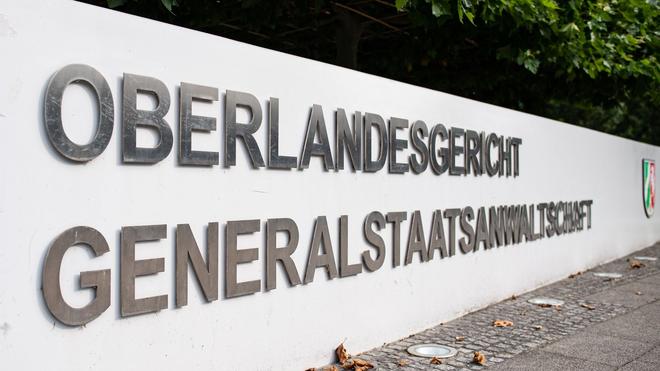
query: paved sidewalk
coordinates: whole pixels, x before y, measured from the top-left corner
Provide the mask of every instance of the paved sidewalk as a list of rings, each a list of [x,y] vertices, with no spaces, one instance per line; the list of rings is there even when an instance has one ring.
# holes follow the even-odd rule
[[[517,297],[509,299],[398,341],[355,356],[373,363],[376,370],[478,370],[486,368],[499,370],[660,370],[660,261],[641,261],[642,267],[633,268],[629,259],[635,256],[660,257],[660,243],[628,256]],[[443,359],[441,364],[431,364],[429,359],[409,355],[405,349],[416,343],[439,343],[455,347],[459,352],[455,357]],[[526,300],[540,296],[549,297],[566,301],[559,307],[543,307],[531,304]],[[594,276],[594,272],[615,272],[623,274],[622,278],[610,279]],[[483,366],[473,362],[474,352],[479,352],[487,358]],[[493,320],[505,320],[514,323],[509,327],[493,327]]]

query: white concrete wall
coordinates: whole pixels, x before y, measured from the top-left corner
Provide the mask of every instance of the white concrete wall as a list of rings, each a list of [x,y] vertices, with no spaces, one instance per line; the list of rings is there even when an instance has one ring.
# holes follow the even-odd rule
[[[69,1],[0,1],[0,224],[3,228],[0,255],[0,369],[102,370],[141,369],[292,370],[329,363],[333,348],[344,339],[351,352],[364,351],[502,299],[640,249],[660,239],[660,217],[646,219],[642,203],[641,158],[660,160],[660,148],[537,117],[128,15]],[[43,129],[42,109],[44,89],[52,73],[70,63],[87,63],[100,71],[110,84],[115,100],[115,117],[120,118],[121,75],[125,72],[157,77],[166,83],[174,99],[167,120],[177,124],[177,88],[182,81],[255,94],[265,106],[267,97],[280,97],[281,149],[285,155],[300,155],[309,106],[322,103],[330,127],[335,107],[420,120],[523,138],[519,178],[459,177],[386,173],[324,172],[317,158],[306,171],[251,170],[243,153],[238,151],[238,166],[230,169],[176,166],[176,151],[155,166],[127,166],[120,163],[119,119],[108,149],[98,158],[84,165],[64,161],[49,145]],[[386,264],[377,272],[328,281],[319,269],[314,283],[288,288],[280,270],[277,290],[205,304],[193,279],[188,307],[174,310],[174,229],[177,223],[190,223],[200,243],[207,222],[291,216],[298,224],[302,238],[294,259],[303,272],[314,220],[319,214],[328,216],[337,257],[337,217],[349,214],[351,262],[366,248],[360,227],[369,211],[422,211],[427,234],[433,209],[593,198],[593,229],[572,234],[445,259],[391,268],[390,229],[383,231],[387,244]],[[92,293],[76,290],[79,271],[112,268],[112,304],[108,311],[82,329],[56,324],[43,303],[40,280],[44,253],[58,234],[75,225],[88,225],[104,233],[112,251],[95,260],[82,248],[71,249],[65,257],[61,279],[66,299],[83,306]],[[138,296],[169,294],[169,308],[158,314],[119,318],[119,230],[122,225],[168,224],[168,240],[138,246],[137,258],[166,257],[166,272],[137,280]],[[75,86],[66,91],[64,113],[67,132],[81,143],[92,136],[93,102],[84,89]],[[218,132],[194,136],[196,148],[222,151],[222,104],[199,109],[220,119]],[[239,279],[263,278],[262,260],[239,268]],[[262,234],[240,240],[241,247],[260,246],[263,259]],[[264,126],[258,133],[263,152],[266,135]],[[153,138],[141,132],[141,143],[153,143]],[[409,224],[403,223],[404,244]]]

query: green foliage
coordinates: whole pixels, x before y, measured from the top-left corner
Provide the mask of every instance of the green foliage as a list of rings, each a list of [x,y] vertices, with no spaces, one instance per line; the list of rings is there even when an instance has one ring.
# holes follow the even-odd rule
[[[106,0],[107,2],[107,6],[110,8],[116,8],[120,7],[124,5],[129,1],[136,2],[141,1],[139,0]],[[159,0],[162,5],[163,6],[170,12],[173,14],[172,7],[178,5],[177,0]]]
[[[466,20],[475,26],[494,24],[509,20],[513,21],[516,27],[528,32],[533,43],[510,45],[508,53],[498,53],[498,58],[510,58],[534,74],[542,63],[554,65],[560,73],[570,78],[579,73],[585,73],[593,79],[600,74],[626,77],[643,75],[660,81],[660,62],[658,58],[658,51],[660,32],[659,8],[656,0],[618,0],[606,1],[568,0],[560,6],[553,0],[396,0],[396,7],[401,10],[421,10],[431,5],[431,13],[437,18],[456,17],[462,24]]]
[[[553,0],[402,0],[395,3],[399,10],[431,15],[436,18],[436,23],[426,23],[429,33],[441,32],[450,20],[457,20],[463,33],[470,33],[469,28],[488,30],[498,35],[497,45],[484,46],[495,49],[494,57],[499,61],[515,63],[533,74],[542,74],[555,80],[555,87],[573,84],[592,90],[604,84],[609,95],[602,96],[588,89],[586,93],[571,92],[571,98],[560,99],[558,93],[549,93],[543,109],[539,107],[539,113],[589,127],[660,144],[658,113],[660,108],[660,7],[657,0],[570,0],[558,2]]]
[[[165,7],[168,11],[172,12],[172,7],[178,5],[176,0],[161,0],[161,2]]]
[[[367,18],[357,16],[365,27],[357,54],[359,69],[374,74],[627,137],[660,145],[660,6],[657,0],[389,0],[401,13],[396,18],[402,31],[397,32]],[[337,63],[337,29],[342,26],[336,1],[325,0],[84,0],[135,14],[330,63]],[[340,2],[349,6],[360,6],[376,18],[393,19],[397,11],[379,2]]]
[[[126,2],[126,0],[107,0],[107,4],[109,8],[116,8],[125,4]]]

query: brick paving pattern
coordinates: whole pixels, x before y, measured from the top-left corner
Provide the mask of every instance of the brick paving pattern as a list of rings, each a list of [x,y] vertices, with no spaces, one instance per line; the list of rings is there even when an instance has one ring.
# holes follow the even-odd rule
[[[631,268],[628,259],[634,256],[660,256],[660,243],[621,259],[605,264],[578,275],[501,302],[451,321],[426,330],[406,338],[355,356],[372,362],[376,370],[481,370],[541,347],[546,346],[581,330],[630,312],[643,305],[656,300],[658,295],[644,295],[644,290],[655,286],[638,282],[648,277],[660,278],[660,259],[655,261],[641,261],[646,266],[636,269]],[[442,364],[430,364],[430,359],[409,355],[406,350],[409,346],[420,343],[437,343],[452,346],[459,352],[456,356],[442,360]],[[543,307],[531,304],[526,300],[540,296],[556,298],[566,302],[559,307]],[[593,272],[617,272],[623,274],[622,278],[608,279],[595,276]],[[486,356],[486,362],[483,366],[472,362],[475,350]],[[505,320],[513,322],[512,327],[493,327],[493,320]]]

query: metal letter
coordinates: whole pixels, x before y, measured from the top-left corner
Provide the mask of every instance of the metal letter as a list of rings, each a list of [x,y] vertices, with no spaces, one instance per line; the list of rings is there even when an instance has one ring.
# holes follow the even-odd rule
[[[396,160],[396,155],[397,151],[408,148],[408,141],[405,139],[397,139],[396,134],[398,129],[405,129],[409,127],[408,120],[392,117],[389,121],[389,137],[390,141],[389,146],[389,169],[390,173],[397,173],[401,174],[409,171],[409,166],[407,162],[403,163],[398,163]]]
[[[421,262],[425,262],[428,261],[428,255],[420,210],[413,211],[409,232],[406,255],[404,265],[412,264],[413,253],[419,252]]]
[[[570,202],[566,202],[564,206],[565,210],[564,226],[564,230],[568,233],[574,232],[573,231],[573,217],[572,202],[568,201]]]
[[[567,234],[571,232],[572,224],[572,207],[571,209],[572,202],[569,201],[564,203],[564,219],[562,224],[563,226],[564,233],[568,233]]]
[[[564,215],[562,226],[562,230],[567,234],[571,232],[570,228],[571,228],[572,211],[570,207],[571,203],[572,202],[565,202],[563,205],[563,217]]]
[[[547,203],[540,203],[537,205],[537,209],[539,212],[539,223],[540,229],[539,238],[544,238],[545,236],[546,231],[545,224],[545,210],[547,207]]]
[[[506,244],[516,244],[520,242],[520,229],[521,207],[518,205],[513,205],[508,207],[506,213],[507,219],[505,225],[505,230]]]
[[[335,128],[336,150],[335,148],[336,162],[336,169],[340,170],[344,169],[344,155],[346,150],[349,155],[351,164],[353,171],[362,170],[362,141],[363,125],[362,116],[359,111],[355,111],[353,118],[353,131],[351,132],[344,109],[340,108],[336,112]]]
[[[448,256],[450,257],[455,255],[456,237],[456,220],[461,213],[461,209],[454,208],[452,209],[446,209],[444,212],[444,217],[448,219],[449,239],[449,243]]]
[[[42,289],[44,299],[49,310],[54,317],[65,325],[78,326],[88,323],[98,317],[109,307],[111,300],[111,273],[110,269],[80,272],[80,288],[93,288],[95,292],[94,299],[81,308],[75,308],[66,303],[61,292],[60,279],[60,269],[65,252],[73,245],[83,244],[90,248],[96,257],[100,256],[109,251],[108,245],[102,234],[93,228],[82,226],[78,226],[66,230],[57,237],[49,249],[44,261],[42,276]]]
[[[513,176],[515,177],[519,175],[519,147],[522,143],[522,139],[514,137],[512,137],[511,140],[511,145],[513,148]]]
[[[476,233],[474,245],[473,244],[475,253],[478,250],[480,242],[483,242],[484,249],[488,249],[491,247],[489,237],[488,223],[486,219],[486,212],[484,207],[480,207],[477,212]]]
[[[112,94],[108,84],[102,75],[96,70],[88,65],[72,64],[64,67],[55,73],[51,78],[47,86],[44,101],[44,118],[45,128],[50,142],[61,155],[73,161],[84,162],[94,159],[104,151],[111,139],[114,123],[114,110]],[[90,85],[96,93],[99,114],[97,130],[91,142],[84,145],[79,145],[71,141],[67,136],[64,130],[62,120],[62,102],[64,91],[69,84],[79,81],[85,82]]]
[[[495,206],[489,208],[489,247],[501,246],[505,244],[505,226],[506,222],[505,215],[505,208],[500,206],[501,207],[493,207]]]
[[[372,259],[369,251],[364,251],[362,254],[362,260],[367,270],[372,272],[377,270],[382,267],[385,259],[385,243],[382,237],[372,229],[372,226],[375,222],[377,230],[382,230],[386,224],[386,220],[382,213],[375,211],[369,214],[365,219],[363,229],[365,238],[370,245],[376,248],[377,252],[376,260]]]
[[[472,171],[474,175],[481,175],[482,173],[483,155],[481,142],[482,140],[482,135],[472,130],[467,130],[465,134],[465,173],[469,175]]]
[[[555,211],[554,227],[556,235],[560,235],[565,232],[564,231],[564,223],[566,218],[564,206],[564,203],[565,202],[561,201],[556,204]],[[563,214],[562,223],[559,223],[559,216],[560,212]]]
[[[219,164],[219,152],[199,151],[192,150],[192,135],[193,131],[209,133],[216,130],[216,118],[197,116],[192,114],[192,105],[193,99],[206,101],[210,102],[218,100],[218,89],[209,87],[191,84],[182,82],[180,88],[180,107],[179,138],[179,163],[183,165],[195,165],[210,166]]]
[[[497,174],[499,170],[499,159],[493,163],[491,160],[491,147],[499,147],[500,145],[499,139],[495,133],[490,133],[486,138],[484,148],[484,157],[485,167],[486,171],[489,176],[493,176]]]
[[[386,214],[386,219],[388,223],[392,223],[393,233],[393,241],[392,245],[393,259],[393,267],[396,267],[400,265],[400,238],[401,222],[406,220],[407,216],[406,212],[391,212]]]
[[[505,175],[505,163],[506,165],[506,176],[511,176],[511,161],[512,155],[511,146],[511,142],[510,138],[504,139],[504,137],[500,137],[499,156],[499,176]]]
[[[167,157],[172,149],[173,141],[173,136],[171,128],[164,118],[170,107],[170,94],[164,83],[152,77],[143,76],[124,73],[123,82],[122,127],[122,157],[124,163],[156,163]],[[154,148],[139,148],[136,144],[136,127],[143,127],[155,130],[159,137],[159,144]],[[137,98],[138,92],[145,92],[152,93],[157,101],[157,107],[152,111],[141,110],[137,108]]]
[[[459,155],[464,154],[464,147],[457,145],[456,140],[459,137],[464,135],[464,129],[460,128],[452,127],[449,131],[449,154],[450,158],[449,165],[449,175],[466,175],[465,166],[458,166],[455,158]]]
[[[418,152],[421,158],[421,162],[417,160],[417,154],[410,154],[409,161],[410,167],[414,173],[419,174],[427,169],[429,162],[429,150],[423,139],[428,137],[429,132],[426,124],[422,121],[415,121],[411,127],[410,132],[410,137],[412,144],[412,148]]]
[[[351,264],[348,263],[348,216],[342,215],[339,221],[339,255],[340,259],[339,274],[341,278],[360,274],[362,271],[362,264],[359,263]]]
[[[547,207],[546,214],[548,222],[548,225],[545,227],[547,236],[551,237],[555,235],[555,220],[556,216],[555,213],[555,204],[554,202],[550,202]]]
[[[187,224],[177,224],[176,236],[176,307],[182,307],[188,304],[188,261],[192,264],[194,274],[207,302],[211,302],[218,299],[218,280],[219,276],[218,267],[218,222],[208,223],[207,234],[206,264],[204,261],[189,225]]]
[[[311,110],[305,136],[305,140],[300,161],[299,169],[305,169],[309,167],[311,156],[322,156],[325,170],[329,170],[334,168],[333,160],[323,114],[322,106],[314,104]],[[319,143],[314,143],[314,141],[318,133]]]
[[[450,153],[449,148],[446,147],[436,151],[436,135],[440,140],[441,142],[448,139],[448,133],[445,127],[441,124],[437,124],[432,128],[429,138],[429,151],[431,167],[434,172],[438,175],[440,175],[445,172],[446,172],[449,167],[449,157]],[[442,159],[442,163],[438,163],[437,157],[440,157]]]
[[[319,216],[315,223],[304,279],[305,284],[313,282],[316,268],[323,267],[326,269],[328,279],[335,279],[338,275],[328,228],[326,216]],[[319,255],[320,248],[323,247],[323,253]]]
[[[531,236],[531,240],[533,241],[538,239],[541,238],[541,233],[534,233],[535,225],[535,213],[536,215],[534,204],[529,205],[529,225]]]
[[[525,241],[530,241],[531,239],[530,235],[531,233],[530,225],[526,205],[521,205],[520,208],[520,234],[519,241],[522,242],[522,238],[525,237]]]
[[[266,225],[267,240],[266,241],[266,290],[272,290],[276,288],[276,271],[277,263],[280,262],[284,269],[290,286],[295,286],[301,284],[300,276],[291,256],[297,248],[299,240],[299,231],[297,226],[293,219],[285,218],[279,219],[268,219]],[[288,236],[288,242],[286,246],[279,248],[277,246],[277,232],[285,232]]]
[[[260,280],[254,280],[241,282],[237,282],[237,268],[238,264],[248,263],[258,259],[258,248],[251,248],[238,250],[237,245],[237,240],[239,235],[251,234],[260,231],[260,220],[257,219],[253,220],[228,221],[226,224],[226,244],[225,248],[226,252],[225,261],[225,297],[229,298],[252,294],[258,292],[261,286]]]
[[[446,240],[442,218],[442,214],[441,210],[435,210],[433,214],[432,221],[431,235],[430,236],[428,251],[428,261],[432,260],[434,256],[434,250],[437,249],[439,250],[441,259],[447,256],[447,251]]]
[[[587,229],[590,229],[591,227],[591,207],[593,203],[593,200],[587,200],[580,202],[584,205],[586,205],[587,209],[586,216],[587,214]]]
[[[577,206],[577,210],[573,211],[577,213],[577,230],[580,231],[584,229],[584,219],[586,215],[586,213],[582,211],[582,202],[580,201],[581,202],[576,201]]]
[[[269,101],[268,139],[269,144],[267,161],[268,159],[268,168],[277,169],[291,169],[296,167],[297,161],[296,156],[285,156],[279,154],[279,99],[271,97]]]
[[[224,167],[230,167],[236,165],[236,139],[240,137],[246,147],[253,168],[265,167],[264,162],[258,145],[253,135],[260,127],[262,119],[262,111],[259,102],[255,96],[251,94],[237,91],[227,90],[225,100],[225,153]],[[236,122],[236,113],[237,107],[242,107],[248,109],[251,114],[251,118],[248,124],[241,124]]]
[[[382,117],[376,114],[366,113],[365,118],[364,130],[365,134],[364,152],[364,172],[375,172],[382,169],[387,159],[388,148],[389,144],[387,136],[387,129],[384,121]],[[378,156],[376,160],[372,160],[372,127],[376,128],[378,132],[379,144]]]
[[[166,308],[168,303],[168,296],[166,295],[136,299],[135,296],[135,281],[136,277],[154,274],[164,271],[164,258],[148,259],[135,261],[135,248],[136,242],[147,241],[153,241],[166,238],[167,234],[166,225],[133,226],[121,227],[121,260],[120,264],[121,292],[121,316],[123,317],[159,311]]]
[[[459,245],[463,253],[468,253],[474,249],[475,243],[475,232],[473,226],[468,222],[474,219],[474,212],[471,206],[467,206],[462,210],[461,215],[460,225],[462,230],[465,234],[467,238],[463,237],[459,238]]]
[[[573,216],[571,230],[571,232],[578,230],[578,226],[581,230],[582,228],[582,219],[580,216],[580,206],[578,202],[574,200],[573,205],[573,213],[572,211]]]
[[[571,211],[571,232],[575,232],[577,229],[579,221],[578,222],[579,214],[579,210],[577,204],[578,203],[574,201],[574,202],[568,204],[568,207]]]

